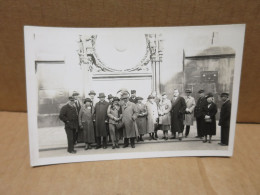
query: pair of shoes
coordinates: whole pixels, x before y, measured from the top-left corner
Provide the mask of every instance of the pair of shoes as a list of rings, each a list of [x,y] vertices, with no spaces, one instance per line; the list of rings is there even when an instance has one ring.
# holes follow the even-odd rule
[[[226,146],[228,145],[221,143],[217,143],[222,146]]]
[[[132,148],[135,148],[135,145],[131,145]]]
[[[100,149],[101,147],[102,146],[98,145],[94,148],[96,149]]]
[[[206,143],[207,141],[208,140],[203,140],[203,143]]]
[[[174,136],[172,137],[168,138],[170,139],[176,139],[176,137]]]
[[[166,139],[166,137],[164,136],[160,139]]]
[[[68,152],[74,154],[78,152],[75,150],[71,150],[73,151],[70,151]]]
[[[115,149],[117,147],[113,146],[112,145],[112,149]]]
[[[151,139],[156,140],[158,139],[154,137]]]
[[[123,148],[129,147],[128,146],[128,145],[124,145]]]
[[[143,138],[140,138],[140,141],[144,141]]]

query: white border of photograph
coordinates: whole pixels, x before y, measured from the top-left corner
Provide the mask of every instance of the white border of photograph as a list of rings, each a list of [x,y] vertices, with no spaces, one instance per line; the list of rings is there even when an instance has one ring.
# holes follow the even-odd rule
[[[236,24],[232,25],[221,25],[199,26],[169,27],[156,27],[134,28],[60,28],[25,26],[24,29],[26,76],[27,100],[28,123],[30,155],[30,162],[31,166],[35,166],[51,164],[66,163],[88,161],[110,160],[121,159],[148,158],[168,157],[189,156],[226,156],[228,157],[233,155],[235,131],[238,105],[239,91],[241,73],[243,50],[245,31],[245,24]],[[184,32],[195,30],[199,30],[203,31],[208,30],[220,32],[223,30],[229,30],[235,33],[234,36],[234,47],[232,48],[236,51],[233,86],[232,99],[231,98],[232,105],[230,129],[230,136],[228,150],[225,151],[221,150],[201,150],[179,151],[146,152],[139,152],[123,153],[123,149],[119,151],[119,153],[114,154],[114,153],[91,155],[71,155],[64,157],[39,158],[39,154],[37,118],[37,110],[38,102],[36,94],[37,94],[37,80],[35,74],[35,63],[33,53],[34,53],[34,49],[32,45],[33,37],[33,33],[39,31],[43,33],[52,30],[68,32],[88,33],[93,34],[101,31],[104,33],[112,30],[110,29],[124,32],[129,31],[156,33],[163,33],[164,31],[176,29],[183,29]]]

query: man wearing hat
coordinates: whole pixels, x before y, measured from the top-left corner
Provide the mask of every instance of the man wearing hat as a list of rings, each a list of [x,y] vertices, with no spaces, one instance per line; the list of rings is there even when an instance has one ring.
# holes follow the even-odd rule
[[[88,93],[90,100],[91,98],[92,104],[92,106],[95,107],[96,102],[97,102],[95,98],[96,93],[95,92],[94,90],[90,90],[89,95]]]
[[[107,147],[107,123],[106,123],[108,118],[107,115],[107,111],[109,104],[106,100],[105,102],[105,97],[106,97],[104,93],[99,93],[99,97],[100,101],[96,103],[94,110],[95,128],[97,144],[96,149],[102,148],[101,147],[101,137],[103,137],[103,148],[106,149]]]
[[[109,93],[107,100],[108,98],[109,105],[112,105],[113,100],[113,96],[110,94]]]
[[[147,133],[149,133],[150,137],[149,141],[150,140],[157,140],[157,138],[155,136],[155,132],[157,132],[157,123],[159,115],[158,114],[158,107],[155,101],[155,97],[151,95],[149,95],[147,99],[149,100],[146,102],[147,114]]]
[[[186,108],[186,104],[184,98],[180,96],[179,97],[179,93],[178,89],[174,89],[174,92],[172,101],[171,116],[171,128],[172,134],[173,136],[169,139],[175,139],[176,137],[176,133],[178,133],[178,137],[181,142],[182,139],[184,126],[183,125],[184,116]]]
[[[78,143],[76,142],[81,142],[85,141],[83,139],[83,129],[79,126],[78,130],[75,132],[74,139],[74,144]],[[78,115],[79,115],[80,110],[82,106],[81,107],[81,103],[79,99],[79,93],[77,91],[73,91],[73,94],[72,95],[74,98],[75,99],[74,104],[76,108]]]
[[[136,136],[137,126],[136,122],[138,111],[137,113],[137,109],[135,103],[129,101],[129,93],[125,92],[123,92],[121,97],[122,101],[122,120],[123,126],[124,146],[123,146],[124,148],[129,146],[129,140],[130,138],[131,147],[134,148],[135,148],[135,138],[137,135]]]
[[[191,96],[192,91],[190,89],[186,89],[185,92],[186,92],[186,96],[184,97],[186,104],[187,107],[185,111],[184,125],[186,126],[185,136],[186,138],[189,134],[190,130],[190,126],[194,125],[193,124],[193,113],[195,106],[195,99],[192,97]]]
[[[204,120],[203,116],[202,111],[203,106],[207,105],[207,102],[204,91],[203,89],[202,89],[198,91],[200,97],[199,98],[197,101],[194,111],[194,116],[196,117],[197,129],[197,134],[196,138],[201,138],[202,140],[203,134],[203,130]]]
[[[73,96],[70,96],[69,98],[69,102],[62,107],[59,116],[60,120],[62,120],[65,124],[65,130],[67,135],[68,147],[67,151],[70,153],[76,153],[76,150],[74,150],[74,135],[78,128],[78,114],[74,103],[75,99]]]
[[[110,93],[107,98],[108,100],[109,105],[112,105],[113,103],[113,97]],[[109,138],[109,142],[113,141],[111,139],[111,137],[109,127],[108,122],[107,125],[107,130]]]
[[[136,98],[136,90],[131,90],[131,98],[130,96],[129,101],[135,103],[136,104],[138,100]]]
[[[111,137],[112,145],[112,149],[119,148],[118,142],[119,140],[119,134],[118,130],[120,130],[117,128],[122,118],[122,109],[120,105],[119,104],[120,99],[118,97],[114,97],[112,101],[112,102],[111,106],[110,104],[107,110],[107,114],[109,118],[109,129]]]
[[[229,94],[227,93],[221,93],[221,99],[223,103],[221,109],[220,113],[220,117],[219,124],[217,125],[221,126],[221,142],[219,144],[223,146],[225,146],[229,144],[229,138],[230,126],[231,108],[231,101],[229,99]]]

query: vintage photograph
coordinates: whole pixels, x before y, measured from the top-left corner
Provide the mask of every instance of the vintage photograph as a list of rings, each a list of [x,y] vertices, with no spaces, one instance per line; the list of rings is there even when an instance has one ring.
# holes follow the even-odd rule
[[[229,25],[170,27],[122,28],[64,28],[24,26],[27,91],[28,123],[31,160],[31,166],[88,161],[140,158],[184,156],[232,156],[234,142],[240,79],[244,43],[245,25],[241,24]]]

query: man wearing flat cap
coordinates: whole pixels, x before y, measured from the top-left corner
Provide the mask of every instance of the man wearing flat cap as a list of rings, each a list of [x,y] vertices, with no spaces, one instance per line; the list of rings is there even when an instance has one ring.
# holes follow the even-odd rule
[[[185,115],[184,124],[186,127],[185,133],[185,137],[187,137],[189,134],[190,130],[190,126],[194,125],[193,124],[193,113],[195,106],[195,100],[191,95],[192,91],[190,89],[186,89],[185,92],[186,92],[186,96],[184,97],[186,104],[187,107],[185,111]]]
[[[129,140],[130,138],[131,147],[134,148],[135,148],[135,139],[137,135],[136,134],[137,130],[137,126],[136,121],[138,113],[137,110],[135,103],[129,101],[129,93],[125,92],[123,92],[121,97],[122,101],[122,118],[123,128],[124,146],[123,146],[124,148],[129,146]]]
[[[105,102],[105,97],[106,97],[104,93],[99,93],[98,99],[99,97],[100,101],[96,103],[94,110],[95,128],[97,144],[96,149],[102,148],[101,147],[101,136],[103,139],[103,149],[106,149],[107,147],[107,122],[108,120],[107,111],[109,104],[106,100]]]
[[[194,115],[196,119],[197,127],[197,134],[196,138],[198,138],[202,139],[203,135],[204,117],[203,119],[202,109],[206,104],[207,106],[207,102],[204,91],[203,89],[202,89],[198,91],[200,97],[199,98],[197,101],[194,111]]]
[[[74,135],[78,128],[78,114],[74,102],[75,100],[76,99],[72,96],[69,97],[69,102],[62,107],[59,116],[60,120],[62,120],[65,124],[65,129],[67,137],[68,145],[68,149],[66,150],[70,153],[76,153],[76,150],[74,150]]]
[[[135,103],[136,104],[138,100],[136,98],[136,90],[131,90],[131,98],[130,96],[129,101]]]
[[[225,146],[229,144],[229,138],[230,126],[231,108],[231,101],[229,99],[229,94],[227,93],[222,93],[221,95],[221,99],[223,103],[221,109],[220,113],[220,117],[219,124],[217,125],[221,126],[221,142],[219,144],[223,146]]]

